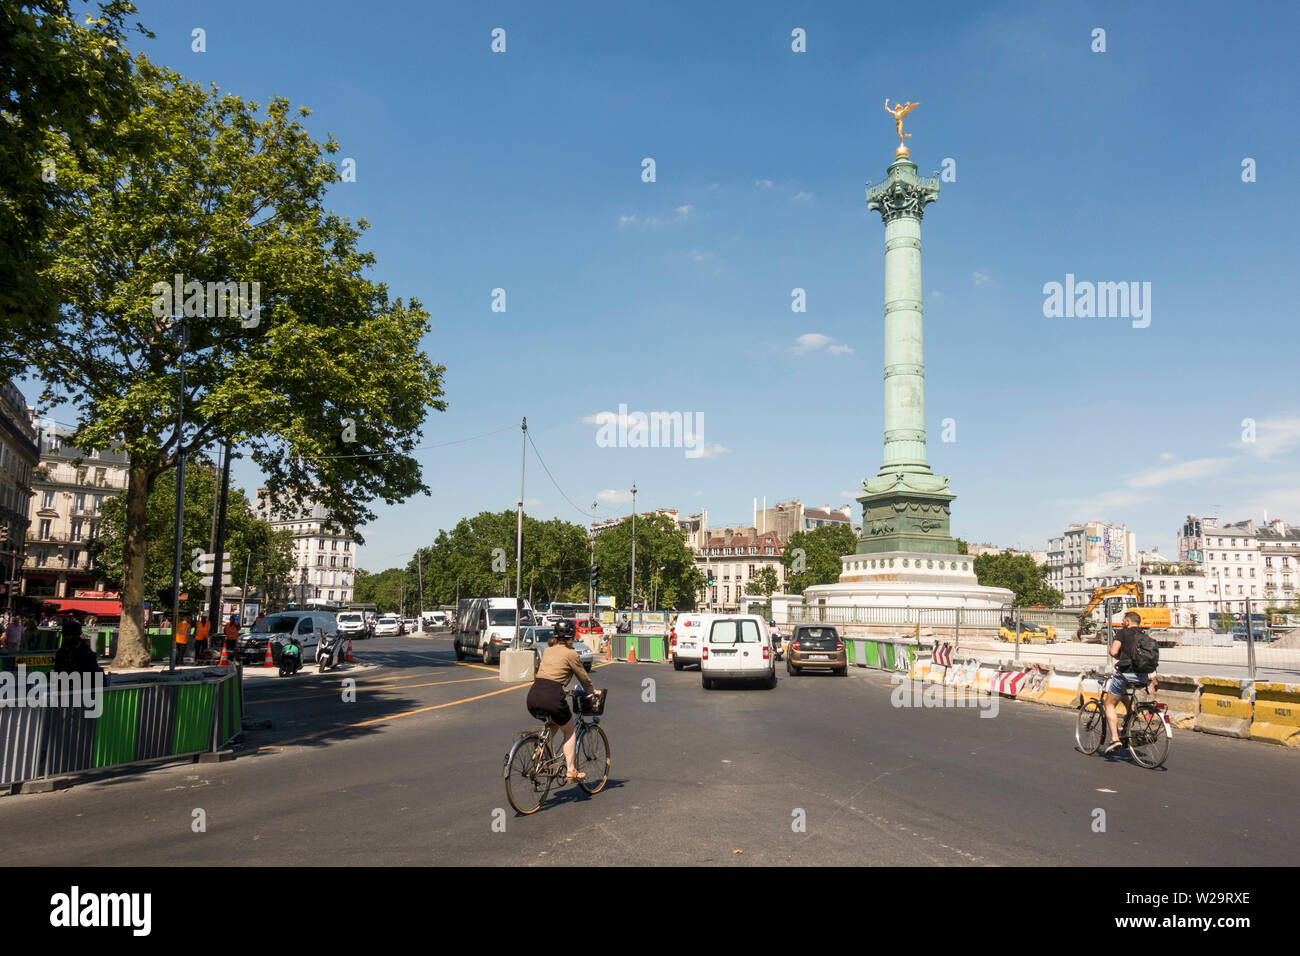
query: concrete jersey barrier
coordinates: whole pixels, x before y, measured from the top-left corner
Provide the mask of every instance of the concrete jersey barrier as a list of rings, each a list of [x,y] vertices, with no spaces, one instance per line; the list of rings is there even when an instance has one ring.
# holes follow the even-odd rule
[[[1292,747],[1300,747],[1300,684],[1266,683],[1256,683],[1253,719],[1249,728],[1249,739]]]
[[[1251,681],[1233,680],[1221,678],[1202,678],[1198,709],[1194,724],[1195,731],[1249,739],[1253,713],[1254,686]]]
[[[1156,696],[1158,701],[1164,704],[1172,723],[1177,727],[1193,726],[1197,712],[1200,689],[1199,679],[1193,676],[1156,673],[1153,677],[1157,684]]]

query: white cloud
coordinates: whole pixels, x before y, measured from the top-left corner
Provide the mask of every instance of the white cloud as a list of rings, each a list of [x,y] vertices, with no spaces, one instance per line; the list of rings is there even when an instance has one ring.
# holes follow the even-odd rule
[[[813,198],[813,194],[805,191],[800,191],[791,198],[795,200],[805,201]]]
[[[797,338],[791,349],[796,354],[805,354],[809,352],[825,349],[832,355],[840,355],[853,354],[853,350],[850,346],[842,344],[836,344],[831,337],[818,333],[806,333]]]
[[[755,187],[765,189],[770,189],[774,184],[772,180],[768,179],[759,179],[754,182]]]
[[[841,491],[839,494],[840,497],[844,499],[848,499],[852,500],[857,498],[859,494],[858,492],[846,491]]]
[[[1264,419],[1255,422],[1255,442],[1237,441],[1235,447],[1261,459],[1270,460],[1289,451],[1300,444],[1300,417]]]
[[[599,491],[595,496],[597,501],[609,504],[617,504],[630,503],[633,497],[630,491],[622,491],[610,489]]]
[[[807,333],[800,336],[796,339],[795,351],[800,353],[823,348],[832,342],[831,338],[819,333]]]
[[[1168,452],[1162,452],[1160,458],[1166,461],[1172,460],[1176,457],[1174,453]]]
[[[700,456],[702,458],[709,458],[716,457],[722,454],[729,453],[730,449],[718,443],[707,443],[702,446]]]
[[[991,277],[988,275],[977,271],[972,273],[972,278],[976,286],[980,286],[991,282]]]
[[[641,217],[636,214],[625,214],[618,217],[617,223],[619,227],[634,227],[655,228],[671,225],[691,217],[694,211],[693,205],[685,204],[676,208],[676,216],[667,218],[656,216]]]
[[[943,292],[936,290],[931,290],[931,298],[936,299],[943,299]]]
[[[1203,479],[1221,472],[1235,461],[1231,458],[1204,458],[1152,469],[1131,476],[1124,481],[1129,488],[1153,488],[1184,481]]]
[[[542,500],[533,498],[526,498],[524,501],[524,507],[535,507],[540,505],[543,503]]]
[[[696,496],[702,496],[703,493],[701,488],[701,490],[697,490],[694,494]]]
[[[693,206],[689,204],[686,204],[681,206],[677,207],[677,214],[683,218],[688,217],[693,211]]]
[[[693,262],[703,262],[712,259],[714,254],[712,251],[702,250],[693,250],[689,255]]]

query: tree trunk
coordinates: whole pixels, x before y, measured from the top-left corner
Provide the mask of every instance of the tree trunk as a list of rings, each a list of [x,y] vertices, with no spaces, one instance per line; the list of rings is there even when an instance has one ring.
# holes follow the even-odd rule
[[[132,460],[128,470],[128,483],[126,491],[126,513],[123,566],[122,614],[115,658],[110,666],[114,668],[129,668],[148,667],[151,661],[151,649],[144,628],[143,590],[147,537],[147,505],[149,489],[149,475],[147,466]]]

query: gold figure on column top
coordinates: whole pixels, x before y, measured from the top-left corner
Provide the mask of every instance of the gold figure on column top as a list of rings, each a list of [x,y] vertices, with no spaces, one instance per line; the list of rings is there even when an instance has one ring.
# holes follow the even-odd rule
[[[903,158],[909,156],[909,150],[905,142],[905,138],[911,138],[911,133],[903,133],[903,118],[921,104],[909,102],[905,104],[900,103],[891,108],[889,104],[889,98],[885,99],[885,109],[895,118],[896,130],[901,143],[895,152],[896,157]]]

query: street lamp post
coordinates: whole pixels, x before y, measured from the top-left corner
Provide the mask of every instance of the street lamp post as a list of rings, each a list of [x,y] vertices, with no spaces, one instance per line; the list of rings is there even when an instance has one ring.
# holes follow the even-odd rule
[[[170,642],[169,670],[175,671],[176,642],[175,635],[179,620],[179,606],[181,583],[181,568],[183,539],[185,459],[183,430],[184,422],[185,372],[185,356],[188,343],[188,327],[183,314],[180,321],[179,387],[177,421],[177,466],[173,568],[172,581],[172,607],[171,611],[172,635]]]

